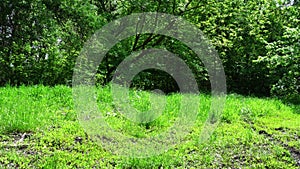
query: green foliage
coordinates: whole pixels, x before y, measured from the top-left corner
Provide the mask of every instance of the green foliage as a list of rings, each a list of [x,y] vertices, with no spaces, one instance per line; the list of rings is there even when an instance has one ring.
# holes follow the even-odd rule
[[[300,14],[299,9],[300,9],[299,5],[294,7],[289,7],[278,11],[282,18],[282,26],[281,33],[277,36],[273,37],[274,40],[270,42],[267,42],[266,47],[267,51],[266,55],[264,55],[258,58],[258,62],[265,62],[269,70],[269,75],[273,80],[271,93],[275,95],[288,100],[295,103],[300,103],[299,95],[300,89],[300,44],[299,40],[300,36],[300,29],[299,25],[300,21],[299,18]]]
[[[0,85],[7,83],[12,85],[29,84],[37,84],[41,83],[50,85],[59,84],[70,84],[73,72],[75,60],[78,55],[84,41],[98,28],[103,24],[104,20],[100,17],[96,17],[97,13],[96,8],[91,4],[76,0],[72,1],[57,1],[29,0],[27,1],[3,1],[0,6],[1,12],[0,38],[2,43],[0,49]]]
[[[285,54],[294,59],[285,61],[294,68],[290,72],[280,61],[275,63],[283,67],[280,72],[272,73],[278,69],[274,67],[274,63],[269,63],[267,58],[272,58],[278,53],[276,47],[271,47],[272,44],[283,43],[287,46],[285,50],[290,51],[297,51],[298,43],[297,41],[299,33],[294,31],[294,40],[288,37],[284,38],[287,29],[299,30],[294,26],[298,25],[299,11],[297,6],[292,6],[287,8],[278,6],[278,3],[267,1],[242,1],[238,0],[212,1],[214,0],[197,2],[195,1],[159,1],[151,3],[146,3],[140,0],[134,0],[130,1],[120,1],[116,5],[117,10],[121,16],[130,14],[134,12],[165,12],[181,16],[188,20],[197,26],[209,37],[220,54],[225,70],[229,91],[245,94],[254,94],[260,96],[269,96],[271,93],[275,95],[297,95],[296,88],[298,89],[297,85],[287,85],[291,80],[294,84],[299,82],[297,73],[291,78],[281,78],[287,74],[297,69],[299,64],[289,53]],[[120,43],[121,47],[112,49],[103,65],[106,65],[105,70],[100,68],[100,78],[107,80],[104,84],[111,80],[113,71],[124,58],[131,52],[154,47],[159,48],[165,48],[175,54],[186,62],[193,72],[199,85],[201,90],[210,90],[207,73],[202,63],[189,48],[182,43],[174,39],[158,35],[146,34],[130,38]],[[157,88],[167,92],[178,91],[175,81],[163,72],[152,70],[147,70],[137,75],[133,82],[133,87],[152,90]],[[280,90],[277,86],[285,80],[285,90]],[[266,60],[257,62],[262,58]],[[106,73],[101,73],[104,70]]]
[[[66,0],[59,1],[45,0],[36,0],[16,1],[4,0],[0,6],[1,33],[0,58],[0,85],[40,84],[39,83],[50,85],[61,84],[70,85],[75,61],[81,50],[85,41],[97,30],[110,21],[136,12],[161,12],[180,16],[189,21],[200,29],[211,41],[219,53],[224,65],[229,91],[244,94],[252,94],[260,96],[266,96],[273,95],[283,97],[296,98],[299,93],[299,5],[298,1],[290,7],[284,2],[262,0],[254,1],[230,0],[207,0],[203,1],[191,0],[158,1],[128,0],[113,1],[109,0],[98,1]],[[185,61],[194,74],[201,90],[209,90],[210,86],[207,72],[199,58],[184,44],[175,39],[165,36],[149,34],[143,34],[127,38],[117,44],[109,51],[101,64],[95,77],[98,85],[105,85],[110,82],[118,65],[133,52],[151,48],[163,48],[168,50]],[[133,81],[132,87],[148,90],[159,89],[168,93],[178,91],[175,81],[163,71],[147,70],[137,75]]]

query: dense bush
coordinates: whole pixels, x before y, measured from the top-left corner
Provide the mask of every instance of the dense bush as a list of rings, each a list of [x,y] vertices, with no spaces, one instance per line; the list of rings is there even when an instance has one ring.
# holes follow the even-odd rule
[[[272,79],[271,87],[271,93],[274,95],[296,102],[300,103],[299,91],[300,93],[300,40],[299,42],[300,34],[300,6],[293,7],[289,7],[282,10],[275,11],[278,15],[283,17],[281,24],[280,34],[274,36],[272,41],[268,41],[265,46],[267,50],[266,55],[260,56],[257,61],[266,63],[268,68],[269,72],[268,76]]]
[[[185,1],[181,0],[167,1],[122,0],[118,1],[105,0],[99,1],[64,0],[60,1],[44,0],[26,0],[22,1],[4,0],[0,6],[0,37],[1,41],[0,52],[0,84],[3,85],[8,83],[12,85],[42,83],[47,85],[62,84],[70,84],[75,61],[85,41],[99,28],[110,21],[132,13],[141,12],[162,12],[180,16],[193,23],[209,37],[219,53],[225,69],[229,91],[245,94],[253,94],[263,96],[268,96],[272,94],[284,97],[289,96],[294,97],[299,94],[299,72],[300,56],[299,51],[300,41],[299,20],[300,16],[299,3],[289,4],[263,0],[254,1],[232,0],[205,0],[201,1],[195,0]],[[150,48],[164,48],[181,57],[193,71],[202,90],[209,90],[208,75],[203,65],[193,52],[182,43],[171,38],[159,35],[145,34],[129,38],[122,41],[109,51],[100,66],[96,76],[98,84],[105,85],[112,79],[115,69],[124,58],[134,51]],[[133,87],[148,89],[158,88],[168,92],[178,90],[173,78],[161,71],[150,70],[140,73],[134,80]]]
[[[63,84],[69,83],[72,77],[74,62],[84,42],[91,33],[96,29],[100,27],[99,21],[103,17],[93,15],[96,11],[91,4],[86,3],[79,1],[49,1],[37,0],[15,1],[5,0],[1,2],[0,11],[1,22],[0,29],[1,32],[0,37],[1,41],[0,52],[0,84],[3,85],[7,83],[14,85],[43,83],[48,85]]]

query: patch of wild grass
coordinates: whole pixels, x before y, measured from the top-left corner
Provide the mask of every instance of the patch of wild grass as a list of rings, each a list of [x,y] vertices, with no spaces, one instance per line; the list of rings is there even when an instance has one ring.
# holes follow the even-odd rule
[[[298,168],[293,155],[300,151],[300,115],[296,106],[287,105],[276,99],[247,97],[234,94],[229,94],[226,99],[226,104],[218,127],[206,142],[200,142],[200,136],[210,108],[211,98],[207,93],[192,97],[199,99],[199,111],[195,123],[182,144],[178,145],[162,154],[146,158],[120,157],[112,154],[92,140],[78,123],[76,113],[73,108],[72,89],[65,86],[47,87],[41,86],[2,87],[0,90],[0,168],[248,168]],[[97,88],[97,96],[98,108],[105,118],[106,122],[114,129],[124,134],[139,138],[158,134],[169,129],[178,118],[181,101],[184,95],[176,94],[165,96],[160,94],[133,90],[129,91],[128,105],[141,113],[135,114],[134,119],[130,119],[128,114],[123,114],[127,107],[120,108],[120,103],[112,98],[111,87]],[[31,132],[21,143],[10,133]],[[151,115],[151,109],[156,111]],[[185,109],[186,113],[190,109]]]
[[[20,87],[4,87],[0,88],[0,132],[9,132],[18,131],[16,132],[34,131],[46,125],[54,125],[57,121],[57,120],[63,116],[67,116],[70,118],[74,118],[74,112],[72,113],[71,89],[67,87],[63,86],[49,87],[40,86],[36,86],[28,87],[22,86]]]

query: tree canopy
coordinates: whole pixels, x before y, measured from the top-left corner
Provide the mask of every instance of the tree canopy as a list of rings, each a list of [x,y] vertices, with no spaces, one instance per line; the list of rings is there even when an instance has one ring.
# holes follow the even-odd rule
[[[164,1],[160,0],[151,1],[139,0],[104,0],[100,1],[96,0],[85,1],[78,0],[3,0],[0,6],[0,85],[43,84],[47,85],[64,84],[71,84],[73,70],[75,62],[86,40],[94,33],[104,25],[120,17],[141,12],[162,12],[182,17],[197,26],[211,41],[219,53],[224,65],[227,81],[228,91],[244,94],[252,94],[260,96],[267,96],[274,95],[282,97],[298,97],[300,89],[300,31],[299,27],[300,15],[300,4],[295,0],[287,2],[262,0],[253,1],[237,0],[168,0]],[[150,48],[164,48],[181,57],[193,71],[201,90],[209,90],[210,86],[207,72],[203,64],[185,44],[169,37],[151,34],[141,34],[126,39],[114,46],[107,54],[104,60],[100,65],[96,76],[98,84],[105,85],[111,81],[114,72],[121,61],[132,52]],[[175,82],[171,76],[162,71],[154,70],[148,70],[140,73],[134,79],[133,87],[145,89],[153,89],[158,88],[166,92],[172,92],[178,89]]]

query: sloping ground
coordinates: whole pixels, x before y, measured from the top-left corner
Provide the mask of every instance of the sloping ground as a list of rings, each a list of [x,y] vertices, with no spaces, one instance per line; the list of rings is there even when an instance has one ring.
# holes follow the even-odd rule
[[[299,107],[291,105],[286,105],[277,100],[267,99],[260,99],[235,95],[228,95],[225,108],[221,122],[208,141],[200,144],[199,139],[205,118],[209,109],[210,97],[206,95],[199,95],[201,101],[199,117],[195,125],[185,139],[184,143],[180,144],[163,154],[147,158],[140,158],[120,157],[112,154],[99,145],[87,135],[76,119],[76,113],[73,109],[72,92],[70,88],[62,86],[52,88],[40,86],[14,88],[8,87],[0,89],[0,168],[133,168],[300,168],[300,114]],[[157,133],[168,128],[170,119],[176,118],[180,98],[179,94],[167,97],[168,104],[162,117],[153,122],[145,124],[133,124],[121,116],[119,111],[113,103],[109,87],[98,89],[99,109],[104,112],[106,119],[111,126],[120,132],[133,135],[138,138]],[[145,110],[149,104],[149,97],[150,93],[131,91],[132,105],[141,110]]]

